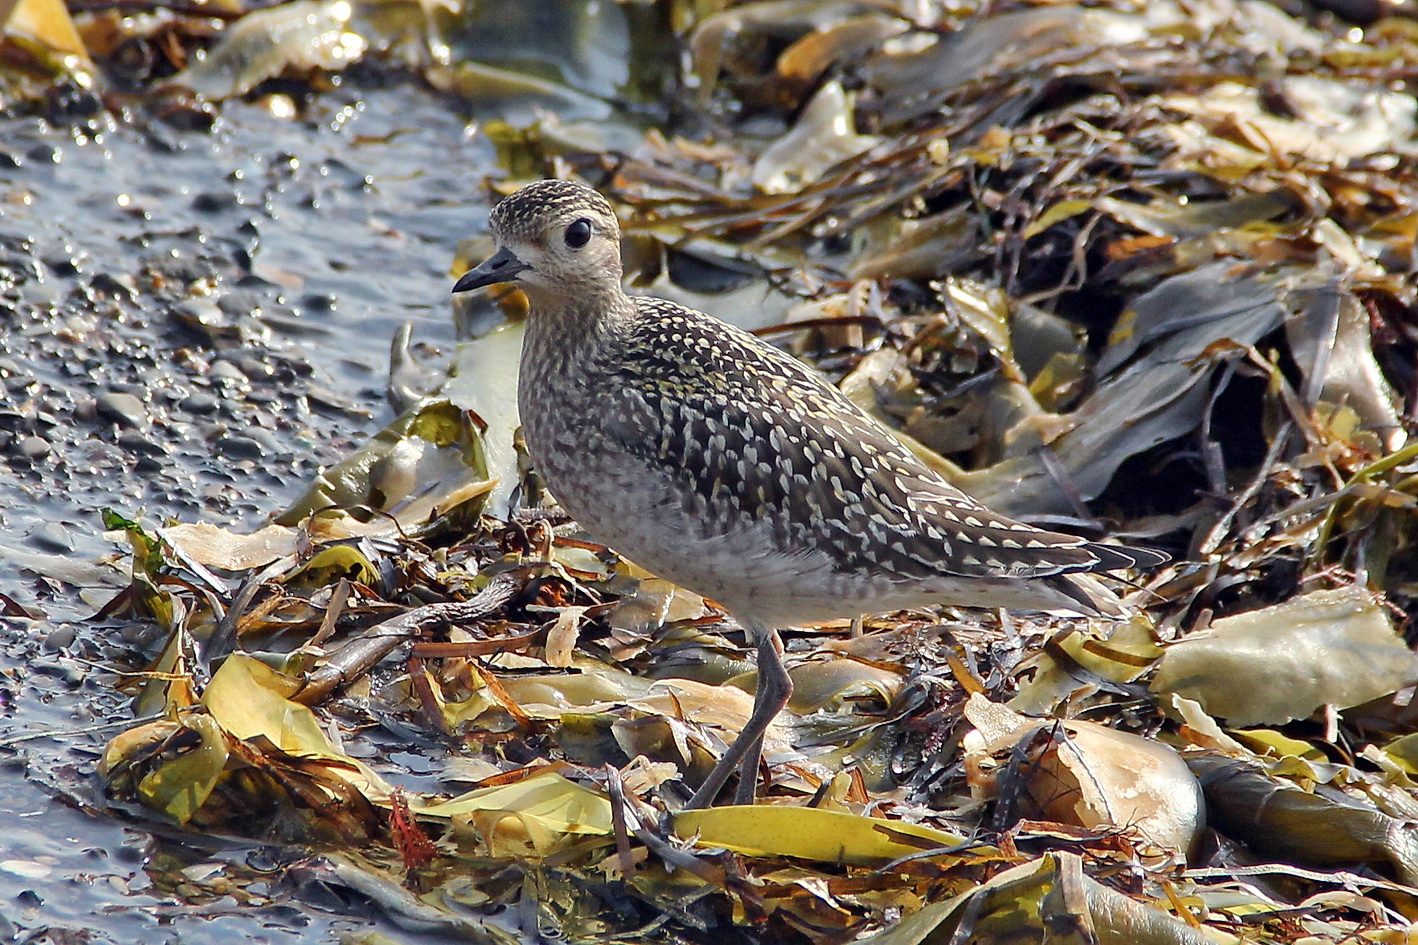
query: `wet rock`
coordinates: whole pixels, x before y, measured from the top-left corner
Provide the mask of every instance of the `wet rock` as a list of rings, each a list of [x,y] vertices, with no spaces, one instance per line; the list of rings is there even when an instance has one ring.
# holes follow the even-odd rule
[[[75,83],[67,82],[52,87],[46,97],[46,117],[52,122],[60,124],[77,119],[89,118],[100,114],[104,107],[103,102],[96,93]]]
[[[61,162],[63,153],[57,145],[41,142],[32,146],[25,155],[29,160],[43,164],[57,164]]]
[[[218,409],[219,401],[217,397],[205,392],[196,392],[183,399],[180,404],[181,409],[191,414],[204,415],[213,413]]]
[[[118,636],[124,643],[139,647],[149,646],[166,634],[158,623],[138,622],[124,625],[119,629]]]
[[[317,315],[328,314],[334,311],[336,307],[335,297],[327,293],[308,293],[300,299],[298,306],[306,315]]]
[[[59,679],[71,687],[76,687],[83,682],[85,675],[85,670],[81,667],[70,662],[47,659],[36,659],[29,662],[29,669],[35,673]]]
[[[72,625],[59,625],[44,636],[43,644],[46,649],[53,651],[66,649],[75,643],[76,633]]]
[[[136,281],[130,274],[124,274],[116,275],[104,272],[99,272],[92,277],[89,284],[92,291],[96,294],[113,298],[121,298],[131,301],[137,298],[138,292]]]
[[[29,534],[29,544],[38,550],[46,552],[65,553],[72,551],[74,545],[68,528],[57,522],[45,522],[35,527]]]
[[[196,211],[204,213],[219,213],[223,211],[240,207],[240,201],[236,194],[231,192],[208,192],[197,195],[192,202],[192,208]]]
[[[117,439],[117,444],[128,453],[136,455],[162,455],[167,452],[163,445],[157,442],[145,433],[138,430],[128,430],[119,435]]]
[[[215,379],[244,383],[248,381],[247,375],[237,366],[227,359],[222,359],[213,362],[210,371],[210,376]]]
[[[24,284],[20,289],[20,297],[24,304],[35,309],[45,309],[57,304],[60,299],[60,293],[58,285],[54,280],[42,279],[35,279]]]
[[[260,313],[270,305],[270,300],[265,294],[248,289],[238,288],[228,292],[217,300],[217,305],[229,316],[233,318],[256,315]]]
[[[98,417],[127,427],[134,428],[146,425],[148,419],[143,402],[132,394],[110,391],[98,395],[95,399],[95,410]]]
[[[268,384],[290,380],[289,372],[278,372],[279,362],[268,361],[262,355],[254,355],[248,351],[232,352],[228,361],[238,368],[246,378],[257,384]]]
[[[206,298],[195,298],[181,301],[174,306],[174,314],[189,325],[209,330],[222,329],[229,327],[229,321],[224,314],[222,308],[215,302]]]
[[[278,454],[282,452],[284,448],[280,438],[267,427],[252,427],[244,432],[257,441],[267,453]]]
[[[46,256],[43,261],[55,275],[61,278],[68,278],[78,275],[83,269],[87,261],[86,255],[70,246],[66,245],[59,252]]]
[[[52,451],[52,446],[45,438],[35,435],[30,435],[20,439],[17,445],[17,451],[20,456],[33,462],[41,460],[49,456]]]
[[[216,118],[215,106],[196,99],[187,99],[172,102],[158,114],[158,118],[177,131],[197,132],[209,131],[215,122]],[[174,145],[174,149],[181,146]]]
[[[243,459],[259,459],[264,453],[264,447],[257,439],[251,436],[240,434],[232,434],[218,438],[217,445],[222,454],[230,458]]]

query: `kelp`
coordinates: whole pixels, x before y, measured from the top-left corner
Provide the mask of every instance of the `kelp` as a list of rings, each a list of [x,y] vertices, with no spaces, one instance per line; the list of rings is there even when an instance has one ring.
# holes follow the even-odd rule
[[[49,77],[64,77],[84,87],[93,82],[94,64],[65,4],[59,0],[7,0],[0,8],[0,61]]]
[[[106,611],[157,627],[147,667],[127,667],[136,715],[162,714],[112,739],[101,765],[110,796],[191,830],[229,831],[316,850],[284,874],[293,889],[341,888],[409,927],[498,940],[495,914],[525,937],[710,941],[748,926],[759,941],[910,943],[1028,938],[1110,942],[1399,941],[1417,915],[1418,748],[1412,618],[1418,611],[1414,240],[1418,227],[1412,23],[1394,20],[1351,31],[1254,3],[1048,4],[993,8],[881,3],[666,3],[623,14],[643,31],[649,8],[687,55],[658,91],[674,108],[639,116],[604,85],[577,85],[578,50],[621,11],[570,9],[567,68],[457,57],[459,28],[493,29],[495,13],[424,9],[398,30],[355,29],[376,50],[422,35],[428,56],[405,55],[431,84],[506,115],[480,125],[503,163],[495,193],[533,176],[578,173],[611,197],[624,222],[628,284],[727,316],[800,355],[966,490],[1019,518],[1168,548],[1173,562],[1120,588],[1139,615],[1120,625],[1013,614],[916,611],[786,633],[795,698],[767,735],[762,803],[685,813],[681,806],[747,719],[755,678],[744,637],[713,602],[648,576],[563,518],[518,449],[514,372],[521,301],[459,313],[461,338],[449,377],[421,378],[402,335],[389,388],[401,416],[254,535],[216,526],[110,520],[132,546],[132,583]],[[336,68],[329,58],[275,58],[246,73],[221,58],[260,47],[276,19],[335,9],[293,4],[234,17],[211,56],[180,74],[211,99],[247,93],[272,74]],[[315,37],[342,37],[364,5]],[[632,35],[634,63],[664,62]]]

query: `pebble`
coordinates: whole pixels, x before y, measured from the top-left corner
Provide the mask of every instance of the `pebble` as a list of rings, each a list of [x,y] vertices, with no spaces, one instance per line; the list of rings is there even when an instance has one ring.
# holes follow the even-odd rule
[[[95,293],[112,297],[121,297],[131,301],[138,297],[137,281],[128,273],[116,274],[101,272],[94,275],[90,280],[90,287]]]
[[[68,278],[78,275],[84,270],[87,259],[87,254],[76,251],[70,246],[66,245],[61,247],[61,251],[43,258],[43,261],[55,275],[61,278]]]
[[[53,659],[32,659],[29,664],[29,669],[35,673],[56,678],[71,686],[78,686],[83,682],[86,673],[84,668],[70,661],[61,662]]]
[[[192,209],[202,213],[218,213],[230,209],[238,207],[240,203],[237,195],[229,191],[220,191],[202,193],[193,198]]]
[[[40,550],[50,552],[67,553],[73,550],[73,542],[68,528],[58,522],[50,521],[37,526],[29,533],[29,543]]]
[[[53,871],[52,867],[34,860],[8,859],[0,862],[0,870],[23,879],[38,879],[46,877]]]
[[[266,295],[249,289],[236,288],[229,291],[224,295],[217,299],[216,304],[231,318],[245,317],[262,311],[266,307],[272,304]],[[277,307],[289,312],[283,305]]]
[[[302,297],[297,307],[302,310],[308,315],[328,314],[334,311],[336,307],[335,297],[327,293],[309,293]]]
[[[57,147],[40,142],[34,145],[26,152],[25,157],[29,160],[43,164],[47,163],[58,164],[62,159],[62,153]]]
[[[248,380],[247,375],[243,373],[241,369],[226,359],[221,359],[213,362],[209,373],[213,378],[244,382]]]
[[[203,415],[213,413],[218,409],[219,401],[215,396],[202,392],[198,392],[190,395],[182,400],[180,405],[183,410],[189,413]]]
[[[142,400],[131,394],[109,391],[98,395],[95,400],[95,407],[97,416],[131,428],[144,426],[148,420]]]
[[[224,311],[216,302],[206,298],[193,298],[181,301],[174,306],[174,313],[187,323],[209,329],[229,329],[229,320]]]
[[[55,628],[44,637],[43,644],[46,649],[57,651],[66,649],[74,644],[76,637],[76,632],[72,625],[62,625]]]
[[[243,459],[256,459],[262,457],[264,450],[262,444],[252,437],[243,435],[228,435],[220,438],[217,442],[218,447],[223,455],[234,458]]]
[[[30,435],[21,439],[18,444],[18,450],[20,455],[32,461],[42,459],[50,455],[52,447],[48,440],[36,435]]]
[[[120,434],[116,441],[119,447],[131,454],[146,455],[157,455],[166,453],[165,448],[146,434],[137,430],[128,430]]]

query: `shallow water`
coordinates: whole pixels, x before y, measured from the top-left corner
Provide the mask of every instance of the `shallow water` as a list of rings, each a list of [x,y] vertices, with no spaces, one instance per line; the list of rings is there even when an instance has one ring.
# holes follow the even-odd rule
[[[104,667],[131,651],[118,628],[86,619],[113,591],[100,585],[78,596],[57,577],[123,582],[121,572],[92,563],[119,548],[101,536],[101,506],[156,526],[169,517],[255,525],[295,497],[308,476],[390,419],[383,395],[390,338],[398,324],[412,320],[416,339],[446,350],[451,342],[448,272],[457,241],[479,230],[487,208],[478,187],[492,167],[492,150],[446,100],[407,83],[363,93],[350,83],[316,99],[298,119],[276,118],[266,104],[227,103],[212,131],[181,131],[154,119],[91,117],[65,127],[34,118],[0,118],[0,592],[41,617],[0,617],[0,739],[50,728],[61,732],[131,716]],[[111,730],[24,741],[0,749],[0,938],[49,930],[49,939],[102,942],[327,941],[370,922],[303,905],[275,890],[269,905],[242,906],[222,893],[226,873],[260,871],[273,854],[258,845],[175,832],[163,840],[144,823],[127,824],[84,808],[95,800],[91,772]],[[386,925],[379,930],[397,940],[430,940]]]

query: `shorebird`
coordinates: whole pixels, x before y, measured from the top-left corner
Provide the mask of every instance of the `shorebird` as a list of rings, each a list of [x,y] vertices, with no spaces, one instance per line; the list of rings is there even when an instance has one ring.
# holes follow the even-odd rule
[[[782,658],[780,628],[936,604],[1124,617],[1121,601],[1090,573],[1162,564],[1166,555],[1034,528],[993,512],[949,483],[878,423],[796,358],[716,318],[669,301],[628,295],[623,289],[619,224],[611,205],[593,189],[572,181],[542,179],[501,200],[488,219],[497,253],[456,281],[454,292],[514,282],[531,302],[519,372],[518,404],[528,452],[554,497],[588,532],[645,569],[718,602],[740,623],[758,652],[754,711],[738,736],[686,806],[711,806],[735,769],[740,772],[735,802],[753,803],[765,729],[787,702],[793,688]]]

